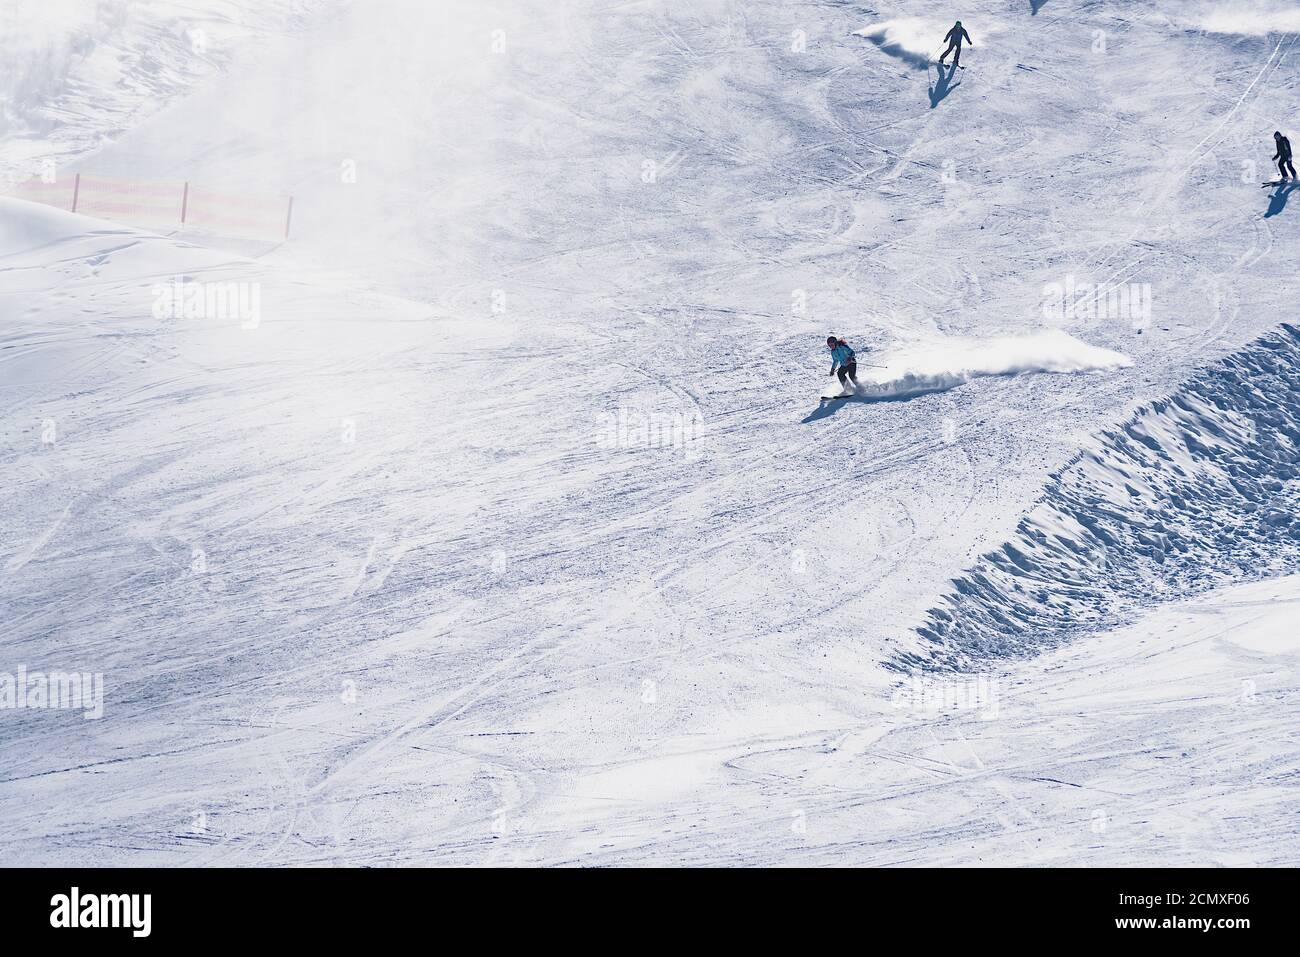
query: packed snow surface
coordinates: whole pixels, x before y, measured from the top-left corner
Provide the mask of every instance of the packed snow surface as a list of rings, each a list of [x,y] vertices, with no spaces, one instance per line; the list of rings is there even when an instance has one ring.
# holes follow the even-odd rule
[[[988,1],[960,13],[976,44],[955,78],[928,65],[955,13],[934,0],[871,12],[853,5],[500,0],[6,4],[2,164],[10,179],[115,180],[125,192],[189,183],[235,199],[294,197],[290,241],[237,242],[177,224],[143,227],[9,198],[0,202],[0,608],[0,859],[12,864],[1296,864],[1297,670],[1282,611],[1300,603],[1294,541],[1297,377],[1291,189],[1265,190],[1273,132],[1300,114],[1286,6],[1214,5],[1251,30],[1197,26],[1198,5]],[[18,681],[58,671],[102,676],[102,713],[17,704]],[[821,403],[830,334],[847,338],[880,396]]]

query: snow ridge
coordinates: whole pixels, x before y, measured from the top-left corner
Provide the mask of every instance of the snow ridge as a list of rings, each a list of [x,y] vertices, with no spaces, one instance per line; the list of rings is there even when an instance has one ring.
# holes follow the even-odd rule
[[[929,647],[895,657],[892,668],[959,669],[981,659],[1035,653],[1083,631],[1115,625],[1152,600],[1185,597],[1226,583],[1286,574],[1300,566],[1300,482],[1300,329],[1287,324],[1198,375],[1172,397],[1149,404],[1116,431],[1104,433],[1098,448],[1082,452],[1052,477],[1043,496],[1018,524],[1014,537],[976,562],[917,630]]]

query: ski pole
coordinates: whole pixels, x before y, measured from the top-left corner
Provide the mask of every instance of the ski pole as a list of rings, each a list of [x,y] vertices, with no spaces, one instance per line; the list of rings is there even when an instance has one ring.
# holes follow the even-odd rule
[[[867,368],[882,369],[887,369],[887,366],[878,365],[863,363],[857,363],[857,365]],[[832,373],[830,377],[834,378],[834,373]]]

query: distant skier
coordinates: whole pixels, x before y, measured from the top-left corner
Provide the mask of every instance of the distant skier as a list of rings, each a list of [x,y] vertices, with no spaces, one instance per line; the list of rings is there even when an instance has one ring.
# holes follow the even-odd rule
[[[940,58],[939,63],[944,65],[947,55],[954,54],[954,68],[960,67],[960,56],[963,38],[973,46],[973,42],[968,34],[964,29],[960,21],[956,21],[954,27],[950,29],[943,39],[950,44],[947,49]]]
[[[1292,149],[1289,139],[1278,130],[1274,135],[1277,151],[1276,155],[1272,159],[1278,162],[1281,180],[1297,178],[1296,172],[1292,159]]]
[[[858,384],[856,377],[856,359],[854,350],[843,340],[832,335],[827,338],[827,345],[831,352],[833,364],[829,374],[837,375],[842,387],[847,387],[846,379],[851,380],[856,388]]]

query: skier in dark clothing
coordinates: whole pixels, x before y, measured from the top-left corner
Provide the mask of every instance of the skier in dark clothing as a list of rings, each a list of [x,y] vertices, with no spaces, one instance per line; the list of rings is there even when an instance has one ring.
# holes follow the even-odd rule
[[[1288,138],[1279,131],[1274,133],[1277,152],[1272,159],[1278,162],[1281,179],[1285,180],[1289,178],[1293,180],[1297,178],[1296,171],[1292,161],[1292,148]]]
[[[940,64],[944,64],[946,57],[950,54],[954,54],[954,68],[959,67],[960,54],[962,47],[963,38],[973,46],[973,42],[958,20],[943,38],[950,44],[947,49],[940,58]]]
[[[856,377],[856,359],[854,351],[845,341],[832,335],[828,337],[826,341],[833,360],[831,375],[837,375],[842,387],[847,387],[846,379],[851,380],[856,388],[858,384]]]

